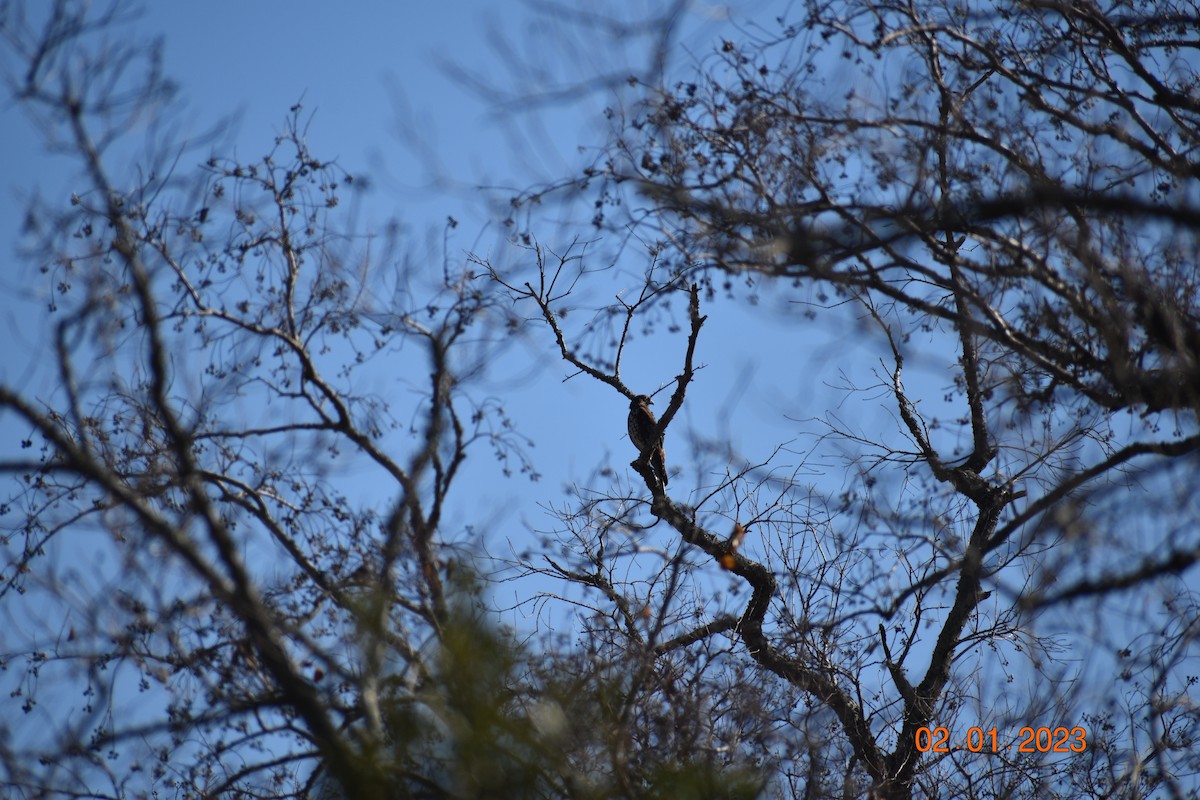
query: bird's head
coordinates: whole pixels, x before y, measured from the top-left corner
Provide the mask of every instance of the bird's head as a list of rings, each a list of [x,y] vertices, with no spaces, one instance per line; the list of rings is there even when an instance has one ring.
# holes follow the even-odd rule
[[[634,397],[631,401],[631,406],[644,405],[648,406],[653,404],[653,401],[650,396],[642,394]]]

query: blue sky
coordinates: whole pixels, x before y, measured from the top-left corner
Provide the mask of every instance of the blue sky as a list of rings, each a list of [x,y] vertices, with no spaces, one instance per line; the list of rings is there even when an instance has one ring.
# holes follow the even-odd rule
[[[635,53],[592,52],[539,25],[517,4],[467,0],[451,3],[152,3],[138,30],[165,39],[165,72],[179,84],[182,106],[175,115],[188,136],[199,136],[230,114],[238,114],[219,150],[252,160],[266,151],[292,105],[300,100],[311,119],[307,138],[316,156],[373,179],[361,212],[368,228],[393,216],[402,220],[418,252],[450,214],[462,221],[450,246],[452,258],[472,250],[510,259],[500,228],[490,221],[478,186],[517,186],[568,173],[581,145],[600,143],[607,131],[598,112],[607,97],[580,95],[571,103],[552,104],[532,114],[504,113],[503,97],[481,97],[446,74],[450,63],[503,87],[516,85],[493,37],[498,28],[526,49],[513,59],[551,65],[539,79],[545,87],[613,65]],[[696,503],[722,475],[727,463],[703,450],[704,439],[726,442],[749,461],[761,462],[782,442],[790,449],[774,463],[784,476],[801,464],[820,491],[832,496],[848,488],[851,476],[829,452],[812,461],[806,454],[824,429],[811,421],[829,412],[853,431],[896,437],[894,405],[881,391],[846,399],[845,387],[872,385],[885,347],[843,311],[825,312],[813,321],[800,316],[803,308],[784,306],[767,284],[758,307],[717,301],[702,308],[708,317],[695,358],[702,367],[667,439],[668,462],[679,474],[671,483],[673,498]],[[553,527],[543,506],[563,500],[565,488],[607,466],[622,475],[635,454],[625,435],[626,402],[610,388],[570,373],[543,324],[534,323],[494,372],[488,390],[501,397],[517,428],[535,442],[531,453],[541,482],[501,478],[486,448],[472,453],[459,484],[461,510],[448,526],[483,525],[495,550],[532,544],[530,531]],[[75,165],[43,152],[42,142],[17,109],[7,104],[0,119],[8,143],[19,155],[0,180],[0,246],[9,254],[19,231],[21,195],[36,186],[48,200],[64,203],[75,185]],[[56,383],[37,353],[44,303],[0,300],[0,328],[17,344],[0,352],[0,376],[51,394]],[[632,341],[623,377],[636,391],[652,392],[678,375],[685,339],[660,331],[656,336]],[[645,256],[632,247],[607,282],[579,295],[579,319],[621,291],[636,292]],[[724,11],[721,6],[695,4],[682,41],[693,59],[718,48]],[[943,359],[912,354],[905,380],[936,402],[952,382]],[[26,435],[0,415],[0,451]],[[652,546],[675,547],[668,531],[648,534]],[[31,277],[28,271],[5,270],[3,281]],[[402,129],[416,132],[424,151],[405,140]],[[204,158],[196,152],[179,169],[185,172]],[[549,239],[542,244],[561,249],[567,242]]]
[[[512,89],[511,67],[522,59],[550,66],[540,80],[546,87],[617,65],[635,52],[592,51],[540,25],[519,4],[464,0],[452,3],[219,2],[203,4],[152,3],[137,29],[165,39],[165,71],[179,84],[182,104],[175,117],[187,136],[199,136],[230,114],[238,115],[219,150],[252,160],[266,151],[292,105],[300,100],[311,119],[307,137],[316,155],[373,180],[362,210],[366,226],[398,216],[418,251],[450,214],[462,221],[450,246],[452,257],[471,250],[511,259],[498,226],[490,221],[478,186],[526,186],[539,179],[568,173],[581,145],[599,143],[607,132],[598,111],[607,97],[582,95],[531,114],[505,113],[504,97],[481,97],[447,75],[447,63]],[[897,428],[890,398],[878,391],[846,400],[845,386],[871,386],[886,348],[843,311],[825,312],[810,321],[781,303],[767,285],[759,307],[718,301],[703,308],[708,317],[696,356],[702,368],[669,435],[666,453],[681,476],[672,482],[672,495],[685,502],[700,496],[724,468],[693,449],[690,434],[729,441],[747,460],[762,461],[781,441],[803,454],[822,430],[809,421],[831,412],[852,430],[895,437]],[[543,324],[532,324],[491,379],[520,430],[534,440],[534,463],[544,480],[532,486],[520,478],[500,479],[488,452],[474,453],[462,482],[465,524],[479,507],[494,513],[496,539],[527,537],[526,527],[549,527],[540,504],[562,499],[563,488],[605,466],[624,472],[634,453],[624,434],[625,401],[606,386],[569,374]],[[48,201],[66,204],[78,172],[64,157],[46,155],[37,132],[10,102],[0,109],[0,124],[13,157],[0,180],[0,246],[10,262],[22,219],[22,197],[36,187]],[[39,356],[44,305],[14,292],[0,301],[0,331],[13,343],[0,354],[0,378],[52,393],[55,379]],[[684,335],[661,333],[632,343],[624,377],[636,391],[651,392],[673,379],[680,367]],[[724,7],[698,3],[691,10],[681,44],[697,60],[719,46]],[[938,353],[923,358],[914,347],[905,379],[911,391],[936,404],[953,377]],[[644,256],[632,247],[607,283],[580,297],[580,317],[621,291],[637,291]],[[833,495],[847,487],[848,475],[840,463],[827,458],[808,469],[821,490]],[[506,59],[496,45],[496,29],[525,50]],[[0,415],[0,449],[24,436]],[[9,286],[32,276],[26,267],[0,271]],[[415,133],[425,149],[411,147],[401,129]],[[786,471],[804,458],[798,454],[777,464]],[[204,157],[194,152],[179,170],[187,171]],[[550,239],[543,244],[560,249],[567,243]]]
[[[211,2],[207,4],[150,4],[138,30],[163,37],[166,72],[181,86],[178,118],[187,136],[198,137],[229,115],[237,114],[221,151],[251,160],[265,153],[293,103],[304,102],[313,154],[373,179],[361,212],[367,226],[397,216],[419,250],[450,214],[462,222],[450,246],[452,258],[472,249],[506,258],[502,230],[490,222],[478,186],[525,186],[548,175],[566,175],[580,144],[599,143],[607,132],[599,107],[608,98],[583,96],[524,115],[497,115],[500,99],[468,91],[445,73],[450,63],[504,86],[511,66],[499,57],[493,30],[508,30],[532,61],[551,62],[565,48],[562,71],[547,71],[543,85],[569,81],[572,70],[595,73],[601,55],[554,40],[560,32],[539,27],[518,4],[465,0],[446,4],[371,2],[335,6],[326,2]],[[886,392],[846,398],[845,386],[873,385],[883,344],[864,334],[846,313],[827,311],[814,320],[802,318],[803,308],[781,306],[768,284],[759,307],[718,301],[702,309],[709,316],[695,357],[702,368],[667,439],[667,459],[678,472],[671,495],[684,503],[699,501],[728,465],[703,446],[724,440],[750,462],[762,462],[782,442],[789,448],[774,464],[785,476],[798,466],[824,429],[810,421],[830,411],[855,432],[895,436],[896,424]],[[625,434],[626,403],[608,387],[569,373],[544,325],[532,324],[493,375],[488,390],[502,399],[519,431],[533,440],[532,459],[543,480],[503,479],[486,448],[474,451],[458,486],[461,509],[449,528],[473,524],[486,529],[493,552],[529,546],[534,531],[553,527],[543,506],[564,500],[564,489],[606,467],[625,474],[634,452]],[[0,181],[0,245],[8,255],[18,235],[21,197],[35,187],[49,200],[66,203],[77,169],[61,157],[44,155],[36,132],[9,103],[0,122],[17,157]],[[18,344],[0,353],[0,376],[53,393],[55,378],[38,356],[42,304],[0,301],[0,329]],[[679,373],[685,336],[661,333],[632,342],[623,378],[637,391],[652,392]],[[579,296],[581,318],[622,290],[637,291],[643,264],[634,247],[608,281]],[[722,7],[696,4],[684,36],[692,59],[719,47]],[[939,398],[952,379],[941,357],[912,357],[906,378],[910,387],[926,384],[930,398]],[[827,452],[801,471],[829,496],[847,489],[852,475]],[[25,436],[0,415],[0,452]],[[650,546],[674,547],[671,533],[656,530],[649,533]],[[415,150],[400,132],[405,126],[424,140],[427,150]],[[30,271],[6,270],[4,282],[29,278]],[[198,151],[179,167],[185,171],[204,159]]]

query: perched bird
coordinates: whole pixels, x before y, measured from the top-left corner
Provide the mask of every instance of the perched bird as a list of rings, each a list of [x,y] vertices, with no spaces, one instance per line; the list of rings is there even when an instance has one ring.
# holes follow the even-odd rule
[[[668,479],[665,463],[665,455],[661,438],[656,436],[657,421],[649,406],[653,403],[648,395],[638,395],[631,400],[627,426],[628,434],[633,444],[637,447],[640,454],[649,454],[647,460],[652,471],[664,487],[668,484]]]

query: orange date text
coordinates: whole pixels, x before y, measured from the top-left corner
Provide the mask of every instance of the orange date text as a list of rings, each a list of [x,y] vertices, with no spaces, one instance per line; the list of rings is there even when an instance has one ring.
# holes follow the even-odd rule
[[[919,752],[949,753],[953,751],[966,750],[974,753],[983,752],[999,752],[1011,750],[1020,753],[1082,753],[1087,748],[1086,731],[1083,727],[1027,727],[1020,728],[1015,741],[1007,743],[998,735],[996,727],[986,731],[979,727],[971,727],[966,731],[965,741],[952,742],[949,730],[945,727],[922,727],[917,729],[915,735],[915,746]]]

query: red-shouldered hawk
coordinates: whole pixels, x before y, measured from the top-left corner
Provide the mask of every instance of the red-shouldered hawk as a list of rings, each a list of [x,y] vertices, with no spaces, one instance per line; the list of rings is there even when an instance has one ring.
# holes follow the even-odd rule
[[[643,454],[650,450],[648,462],[653,472],[665,488],[668,482],[664,450],[661,439],[655,436],[657,422],[655,416],[648,406],[653,403],[648,395],[638,395],[631,400],[627,426],[629,437],[639,452]]]

